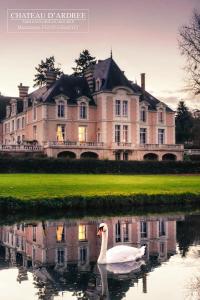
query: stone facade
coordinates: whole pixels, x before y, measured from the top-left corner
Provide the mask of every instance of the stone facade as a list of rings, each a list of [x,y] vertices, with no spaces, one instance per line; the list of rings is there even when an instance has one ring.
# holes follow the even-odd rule
[[[182,160],[183,154],[183,145],[175,145],[175,113],[168,106],[145,91],[145,77],[142,73],[142,87],[129,81],[113,60],[111,57],[103,61],[99,61],[93,68],[88,70],[85,77],[80,78],[64,75],[58,80],[51,82],[28,95],[27,86],[19,85],[19,97],[8,100],[5,110],[5,114],[1,121],[0,128],[0,137],[1,141],[0,150],[9,151],[14,147],[19,151],[25,151],[27,147],[38,147],[38,151],[42,151],[50,157],[57,157],[82,158],[86,157],[103,159],[122,160],[141,160],[145,159],[164,160]]]

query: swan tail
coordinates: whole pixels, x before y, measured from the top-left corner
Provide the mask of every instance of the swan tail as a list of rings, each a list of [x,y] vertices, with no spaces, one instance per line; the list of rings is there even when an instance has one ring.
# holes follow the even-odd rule
[[[145,245],[141,247],[140,250],[140,257],[144,256],[145,255],[146,245]]]

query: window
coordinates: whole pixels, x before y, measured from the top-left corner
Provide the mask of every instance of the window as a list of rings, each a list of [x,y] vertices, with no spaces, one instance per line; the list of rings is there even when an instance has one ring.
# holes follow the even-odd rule
[[[59,242],[64,242],[65,240],[64,226],[63,225],[59,225],[58,227],[57,225],[56,236],[56,241]]]
[[[163,129],[158,129],[158,144],[164,144],[165,140],[165,130]]]
[[[165,236],[166,234],[166,222],[162,220],[160,220],[159,223],[159,236]]]
[[[97,142],[100,143],[101,141],[101,134],[100,129],[98,129],[97,136]]]
[[[118,152],[115,152],[115,160],[119,161],[120,159],[121,161],[121,155],[120,151],[116,151]]]
[[[120,222],[119,222],[115,224],[115,242],[118,243],[116,242],[121,242],[121,229]]]
[[[37,110],[36,105],[37,104],[33,103],[33,120],[36,120],[37,118]]]
[[[85,264],[87,261],[87,248],[85,247],[80,247],[80,262],[81,264]]]
[[[120,100],[116,100],[115,103],[115,114],[116,116],[120,116],[121,112],[121,101]]]
[[[128,159],[128,152],[123,152],[123,160],[127,161]]]
[[[120,125],[115,125],[115,141],[116,143],[120,143]]]
[[[126,143],[128,142],[128,125],[123,125],[123,142]]]
[[[12,103],[11,106],[11,115],[15,115],[16,113],[16,103]]]
[[[163,109],[159,109],[158,114],[158,121],[159,123],[163,123],[164,121],[164,114]]]
[[[123,107],[122,111],[123,109],[122,113],[124,117],[128,116],[128,102],[129,101],[125,100],[123,102]]]
[[[8,118],[10,115],[10,105],[7,105],[6,108],[6,117]]]
[[[25,127],[25,117],[22,117],[22,129],[26,128]]]
[[[145,128],[140,128],[140,144],[146,144],[147,140],[147,129]]]
[[[65,106],[63,101],[59,101],[58,103],[57,110],[57,114],[58,118],[64,118],[65,116]]]
[[[87,119],[87,104],[83,102],[81,102],[80,105],[80,119]]]
[[[86,225],[79,225],[78,232],[78,239],[81,240],[86,240]]]
[[[11,125],[12,123],[12,131],[16,130],[15,129],[15,121],[13,119]]]
[[[56,130],[57,141],[61,143],[64,142],[65,138],[65,125],[60,124],[58,125],[57,126],[57,132]]]
[[[165,243],[164,242],[160,242],[160,254],[161,256],[165,255]]]
[[[140,110],[140,121],[145,122],[146,122],[146,111],[145,107],[142,107]]]
[[[57,263],[59,264],[63,264],[65,261],[65,250],[62,248],[58,248],[57,251]]]
[[[20,129],[20,119],[17,119],[17,129]]]
[[[147,222],[145,221],[141,221],[140,224],[140,228],[141,238],[147,238],[148,234],[148,229]]]
[[[35,226],[33,226],[32,229],[32,237],[34,242],[36,242],[36,231],[37,227]]]
[[[85,126],[79,126],[78,130],[78,134],[79,142],[86,142],[87,138],[87,127]]]
[[[33,139],[36,140],[37,140],[37,127],[35,124],[33,127]]]
[[[124,223],[123,225],[122,223],[123,237],[123,242],[128,242],[129,240],[129,227],[128,223]]]

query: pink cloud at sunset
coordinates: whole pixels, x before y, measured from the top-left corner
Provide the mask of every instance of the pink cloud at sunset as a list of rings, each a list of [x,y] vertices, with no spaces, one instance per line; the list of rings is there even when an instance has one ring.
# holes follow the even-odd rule
[[[0,91],[5,95],[14,95],[18,94],[17,85],[21,82],[26,85],[33,86],[34,68],[44,58],[53,54],[65,73],[71,73],[74,65],[74,60],[85,47],[98,59],[103,59],[109,57],[111,46],[113,50],[113,58],[129,79],[140,83],[140,73],[146,72],[146,88],[162,100],[175,108],[179,100],[185,99],[190,106],[200,107],[200,100],[197,96],[194,101],[193,95],[183,90],[187,85],[183,68],[185,61],[180,54],[177,41],[179,27],[190,20],[194,9],[200,9],[200,0],[160,0],[104,1],[89,0],[83,1],[34,1],[15,1],[9,0],[0,2],[0,64],[1,68],[0,77]],[[41,33],[43,32],[32,33],[19,32],[13,33],[7,32],[7,9],[89,9],[89,29],[87,33],[75,32]]]

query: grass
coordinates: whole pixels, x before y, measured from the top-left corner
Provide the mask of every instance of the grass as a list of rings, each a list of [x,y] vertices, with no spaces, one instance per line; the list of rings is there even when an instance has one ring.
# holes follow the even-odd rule
[[[146,195],[169,194],[185,194],[190,193],[200,195],[200,176],[194,175],[189,176],[187,175],[100,175],[56,174],[0,174],[0,198],[10,197],[23,200],[24,199],[39,199],[37,200],[59,198],[70,196],[80,196],[85,197],[110,195],[114,196],[121,195],[146,194]]]

